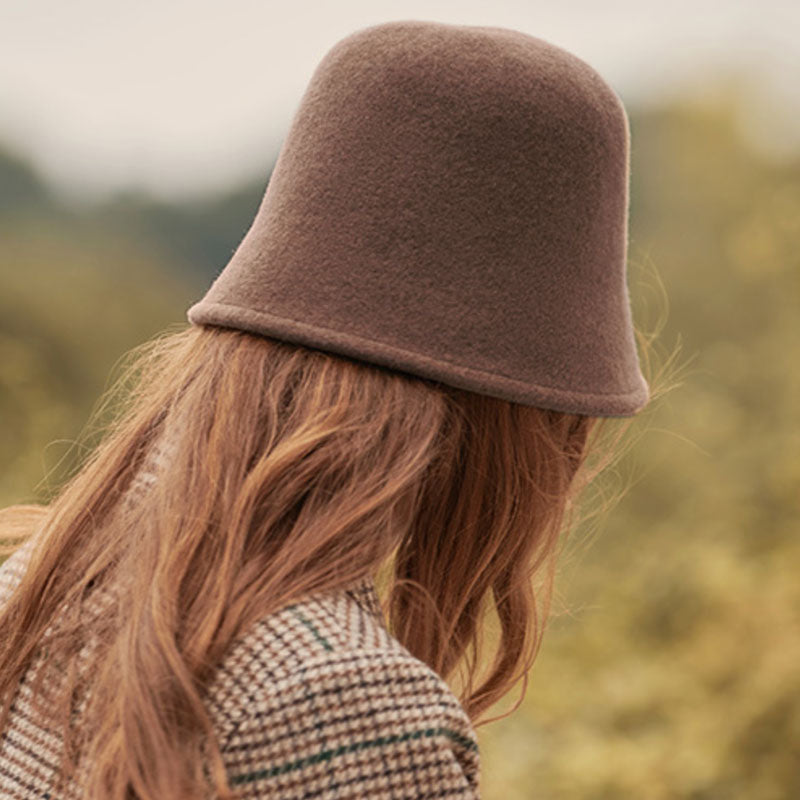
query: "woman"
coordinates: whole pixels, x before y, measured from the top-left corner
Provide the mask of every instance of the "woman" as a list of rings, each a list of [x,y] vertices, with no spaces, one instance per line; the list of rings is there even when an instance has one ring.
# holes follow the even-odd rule
[[[508,29],[403,21],[367,27],[338,42],[322,59],[302,99],[252,227],[205,296],[188,310],[189,327],[147,342],[120,383],[126,401],[106,437],[48,508],[16,507],[5,512],[5,534],[36,532],[2,567],[0,788],[3,797],[168,798],[478,798],[480,761],[474,723],[530,669],[542,636],[560,531],[590,471],[584,468],[602,418],[635,416],[652,393],[639,367],[626,285],[629,142],[628,118],[616,94],[587,63],[545,41]],[[485,616],[491,609],[500,621],[496,655],[479,683]],[[446,681],[461,667],[464,687],[458,699]],[[386,580],[386,616],[375,587]],[[533,579],[543,580],[538,604]]]

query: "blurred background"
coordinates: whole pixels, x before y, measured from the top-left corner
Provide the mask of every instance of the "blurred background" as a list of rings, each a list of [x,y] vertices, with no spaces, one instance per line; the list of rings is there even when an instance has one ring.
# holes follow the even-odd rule
[[[661,318],[661,350],[682,349],[683,381],[638,419],[639,436],[609,480],[629,487],[580,555],[564,561],[555,610],[520,711],[480,730],[485,800],[667,800],[784,800],[800,797],[800,174],[800,4],[786,0],[644,3],[631,0],[436,2],[340,0],[337,4],[150,0],[122,4],[113,0],[0,0],[0,505],[49,500],[69,466],[68,453],[123,353],[167,327],[185,323],[185,312],[223,267],[253,219],[289,122],[316,64],[337,40],[360,27],[397,18],[517,28],[566,48],[593,65],[619,93],[629,111],[633,138],[629,285],[638,326],[649,330]]]

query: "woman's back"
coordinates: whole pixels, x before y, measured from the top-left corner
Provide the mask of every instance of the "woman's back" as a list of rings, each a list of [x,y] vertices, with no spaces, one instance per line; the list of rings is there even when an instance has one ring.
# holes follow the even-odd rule
[[[238,797],[399,798],[478,797],[479,754],[477,738],[467,715],[445,682],[425,664],[412,656],[387,630],[372,579],[364,579],[340,590],[307,597],[262,620],[235,644],[211,683],[206,703],[215,726],[230,783]],[[59,733],[38,723],[30,705],[31,679],[44,662],[36,658],[14,701],[9,723],[0,743],[0,797],[21,799],[82,797],[79,778],[62,792],[53,794],[61,753]],[[7,596],[21,576],[30,547],[27,543],[0,567],[0,603]],[[58,681],[52,669],[46,680]]]

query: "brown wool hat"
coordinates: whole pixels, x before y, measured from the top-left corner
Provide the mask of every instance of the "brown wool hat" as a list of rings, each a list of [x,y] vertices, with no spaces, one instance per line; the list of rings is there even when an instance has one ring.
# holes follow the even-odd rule
[[[632,416],[646,404],[650,392],[638,362],[626,278],[629,199],[629,122],[620,98],[592,67],[574,55],[543,40],[515,30],[409,20],[364,27],[336,43],[317,66],[294,117],[254,221],[231,258],[202,299],[186,312],[189,322],[235,328],[312,347],[521,404],[596,416]]]

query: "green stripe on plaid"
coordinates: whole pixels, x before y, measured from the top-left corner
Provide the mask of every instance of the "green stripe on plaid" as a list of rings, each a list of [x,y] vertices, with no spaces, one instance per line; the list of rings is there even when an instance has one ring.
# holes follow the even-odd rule
[[[320,641],[326,650],[332,650],[334,649],[325,637],[321,635],[315,625],[296,609],[296,604],[289,607],[293,613],[305,626],[309,628],[317,640]]]
[[[440,727],[426,729],[356,742],[331,749],[323,750],[314,755],[290,761],[280,765],[231,777],[231,785],[239,785],[256,781],[293,771],[348,753],[366,749],[372,747],[380,747],[422,737],[430,737],[443,734],[467,749],[477,751],[478,749],[474,741],[448,728]]]

